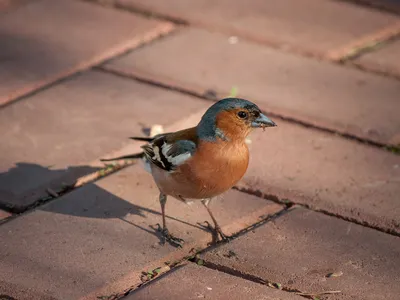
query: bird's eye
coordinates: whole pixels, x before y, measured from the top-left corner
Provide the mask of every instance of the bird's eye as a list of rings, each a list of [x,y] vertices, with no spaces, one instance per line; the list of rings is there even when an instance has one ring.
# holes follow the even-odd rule
[[[238,114],[237,114],[239,118],[243,119],[247,118],[247,113],[244,111],[239,111]]]

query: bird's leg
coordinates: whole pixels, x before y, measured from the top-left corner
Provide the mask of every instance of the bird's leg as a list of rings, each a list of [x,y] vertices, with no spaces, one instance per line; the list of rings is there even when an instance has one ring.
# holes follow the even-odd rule
[[[164,245],[167,240],[171,245],[179,247],[182,247],[184,241],[182,239],[175,237],[171,234],[170,234],[168,229],[166,225],[165,208],[165,207],[167,200],[167,195],[166,195],[161,192],[160,191],[159,199],[161,207],[162,219],[162,229],[160,230],[163,237],[163,243]]]
[[[228,238],[222,231],[213,214],[209,206],[209,204],[211,201],[211,199],[203,199],[201,202],[206,208],[214,224],[214,228],[207,222],[206,221],[207,226],[210,230],[215,231],[217,235],[218,238],[219,236],[221,240],[228,240]]]

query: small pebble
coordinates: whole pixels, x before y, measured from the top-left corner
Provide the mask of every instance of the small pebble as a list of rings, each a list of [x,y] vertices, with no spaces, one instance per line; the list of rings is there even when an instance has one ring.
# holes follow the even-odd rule
[[[230,36],[228,40],[230,44],[237,44],[238,42],[238,37],[236,36]]]

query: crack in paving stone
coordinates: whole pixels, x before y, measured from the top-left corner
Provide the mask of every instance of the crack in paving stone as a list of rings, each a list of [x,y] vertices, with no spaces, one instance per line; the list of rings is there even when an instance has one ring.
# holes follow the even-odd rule
[[[106,66],[102,65],[95,68],[97,69],[123,78],[129,78],[142,83],[177,92],[201,99],[215,102],[224,97],[230,93],[223,93],[212,89],[208,89],[203,92],[201,92],[159,81],[152,79],[148,77],[116,69],[111,66]],[[339,136],[343,138],[369,146],[377,148],[381,150],[390,152],[396,155],[400,155],[400,145],[389,145],[379,142],[363,138],[349,133],[343,132],[333,129],[312,124],[306,121],[300,120],[293,117],[287,116],[262,109],[263,113],[275,118],[289,122],[289,123],[301,126],[305,128],[314,130]]]
[[[232,189],[251,195],[269,200],[278,204],[284,205],[289,208],[295,205],[300,206],[309,210],[320,213],[340,219],[345,221],[363,226],[369,228],[391,235],[400,237],[400,233],[399,233],[392,229],[383,228],[376,225],[372,225],[366,221],[361,221],[355,218],[343,216],[329,211],[312,206],[308,204],[298,203],[294,201],[284,198],[282,199],[277,195],[266,194],[260,190],[258,190],[242,187],[238,187],[236,186]]]

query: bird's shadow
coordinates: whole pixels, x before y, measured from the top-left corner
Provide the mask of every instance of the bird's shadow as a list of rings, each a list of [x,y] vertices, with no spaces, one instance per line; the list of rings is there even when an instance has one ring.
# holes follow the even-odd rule
[[[133,196],[133,200],[128,201],[110,192],[94,183],[88,183],[82,187],[71,191],[58,198],[49,200],[46,204],[36,207],[37,210],[53,213],[85,218],[106,219],[117,219],[157,237],[162,244],[164,240],[157,224],[148,224],[147,228],[134,222],[130,216],[137,216],[148,219],[152,215],[159,217],[160,223],[162,219],[160,211],[139,205],[135,203],[135,199],[142,203],[139,197],[147,197],[149,196],[153,199],[146,199],[146,201],[156,201],[157,196],[152,197],[150,193],[138,193]],[[50,180],[62,180],[68,177],[70,184],[77,180],[80,176],[87,175],[99,169],[88,166],[75,166],[64,169],[52,169],[36,164],[20,162],[14,167],[5,172],[0,173],[0,196],[11,193],[6,190],[15,189],[22,185],[30,185],[34,186],[35,178],[41,177],[42,181]],[[171,216],[166,215],[167,220],[173,220],[194,228],[207,231],[207,229],[197,224],[193,224]],[[135,186],[132,182],[130,188],[135,192]],[[69,175],[72,172],[74,176]]]

